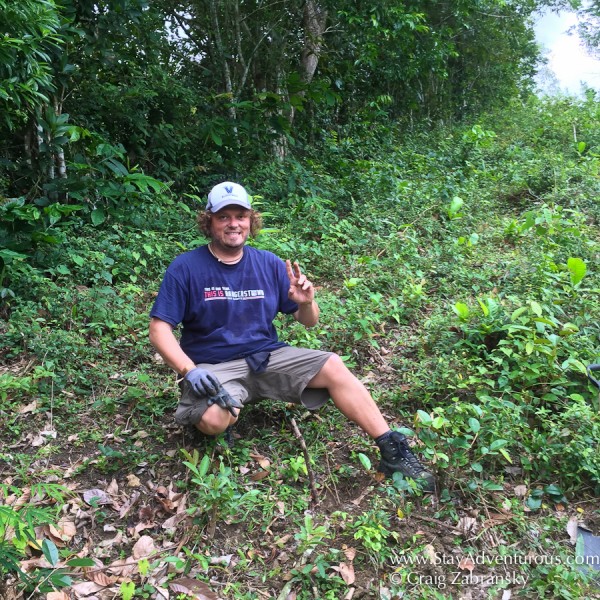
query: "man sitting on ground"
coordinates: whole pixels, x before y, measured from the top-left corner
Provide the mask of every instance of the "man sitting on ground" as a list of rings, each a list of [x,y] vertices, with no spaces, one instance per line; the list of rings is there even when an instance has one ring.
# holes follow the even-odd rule
[[[303,274],[297,262],[283,261],[271,253],[245,245],[249,236],[255,237],[261,228],[261,215],[252,209],[250,197],[241,185],[228,181],[215,186],[209,194],[206,209],[198,215],[199,228],[211,241],[177,257],[168,268],[151,312],[150,341],[168,365],[183,377],[182,393],[175,417],[178,423],[192,425],[205,434],[218,435],[236,422],[245,403],[263,398],[300,404],[310,410],[320,408],[330,397],[341,412],[374,439],[381,452],[379,470],[388,476],[398,472],[417,481],[425,492],[435,491],[434,477],[417,459],[403,434],[391,430],[367,389],[348,369],[336,353],[293,347],[279,341],[273,322],[278,313],[290,314],[305,327],[317,325],[319,314],[313,283]],[[182,324],[182,333],[180,343],[172,331]]]

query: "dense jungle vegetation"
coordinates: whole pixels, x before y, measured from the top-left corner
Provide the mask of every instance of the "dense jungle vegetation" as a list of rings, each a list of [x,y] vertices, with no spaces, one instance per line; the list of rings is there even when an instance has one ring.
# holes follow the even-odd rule
[[[380,2],[189,0],[0,0],[0,558],[0,599],[320,599],[599,598],[583,533],[600,534],[600,397],[585,375],[587,365],[600,362],[599,230],[600,214],[600,96],[590,88],[579,98],[536,96],[533,76],[543,63],[531,29],[534,11],[564,7],[560,2],[487,0]],[[244,410],[233,446],[180,429],[172,419],[178,395],[175,375],[157,359],[147,339],[148,313],[165,268],[176,255],[203,242],[194,220],[212,184],[228,179],[244,184],[264,216],[265,228],[253,244],[299,262],[318,287],[321,323],[310,331],[281,316],[279,335],[291,344],[337,351],[370,389],[391,424],[407,433],[438,478],[438,494],[426,496],[401,476],[382,482],[372,441],[329,406],[315,414],[265,400]],[[581,31],[592,49],[598,48],[598,8],[591,2]]]

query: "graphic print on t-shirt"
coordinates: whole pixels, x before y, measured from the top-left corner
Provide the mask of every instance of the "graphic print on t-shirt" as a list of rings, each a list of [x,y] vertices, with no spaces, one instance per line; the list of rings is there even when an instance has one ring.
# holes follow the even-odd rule
[[[255,289],[235,291],[226,286],[204,287],[204,297],[205,301],[220,300],[260,300],[265,298],[265,292],[261,289]]]

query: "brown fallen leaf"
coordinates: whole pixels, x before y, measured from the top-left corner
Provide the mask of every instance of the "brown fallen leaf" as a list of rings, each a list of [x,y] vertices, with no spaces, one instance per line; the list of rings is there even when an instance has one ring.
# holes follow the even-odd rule
[[[516,497],[520,497],[518,498],[524,497],[527,495],[528,489],[526,485],[516,485],[513,490]]]
[[[510,513],[489,513],[490,518],[483,522],[483,527],[491,527],[497,525],[502,524],[512,519],[514,515]]]
[[[179,523],[187,519],[188,517],[187,513],[183,512],[184,513],[178,513],[174,515],[168,519],[162,524],[162,528],[167,529],[172,529],[176,528]]]
[[[174,592],[187,594],[196,600],[219,600],[217,595],[212,591],[206,583],[186,577],[169,582],[169,588]]]
[[[139,534],[140,532],[148,529],[152,529],[156,526],[154,522],[141,522],[131,528],[127,529],[128,534],[135,539]]]
[[[568,521],[566,526],[566,530],[569,535],[571,544],[575,545],[577,541],[578,533],[578,520],[577,516],[572,516]]]
[[[106,539],[98,543],[98,546],[102,548],[115,548],[123,544],[123,536],[122,532],[117,532],[114,538]]]
[[[432,544],[428,544],[423,548],[423,552],[428,559],[431,564],[436,564],[438,560],[437,554],[435,548]]]
[[[37,409],[37,402],[38,401],[34,400],[32,402],[24,406],[22,406],[16,411],[20,414],[25,414],[33,412]]]
[[[6,499],[5,504],[13,506],[15,510],[17,510],[28,503],[31,497],[31,493],[29,488],[25,488],[20,496],[11,495]]]
[[[269,471],[256,471],[249,477],[253,481],[258,481],[263,479],[269,475]]]
[[[130,474],[126,477],[127,481],[127,485],[130,487],[139,487],[141,486],[141,482],[139,478],[134,474]]]
[[[339,573],[342,578],[347,585],[351,585],[355,580],[355,574],[353,565],[342,562],[339,566],[332,566],[331,568]]]
[[[97,489],[93,489],[83,492],[83,498],[86,503],[91,506],[99,505],[112,504],[113,502],[111,498],[103,490]]]
[[[56,565],[51,565],[47,559],[43,556],[31,559],[23,560],[19,562],[20,567],[23,572],[28,572],[34,569],[40,568],[45,569],[51,569]],[[56,566],[58,567],[58,563]]]
[[[457,525],[457,529],[461,531],[465,535],[476,532],[477,526],[477,520],[472,517],[461,517]]]
[[[271,462],[267,457],[257,453],[250,453],[250,457],[254,459],[261,468],[265,469],[269,469],[271,464]]]
[[[135,559],[139,559],[144,558],[149,556],[156,551],[153,539],[149,536],[142,536],[135,544],[132,549],[132,555]]]
[[[138,518],[143,522],[148,522],[153,521],[154,517],[154,510],[151,506],[145,505],[139,508],[138,514]]]
[[[120,518],[124,518],[128,514],[132,507],[136,504],[139,499],[141,495],[139,491],[134,491],[131,496],[123,505],[119,510],[119,514]]]
[[[77,534],[77,530],[74,522],[63,517],[55,526],[51,524],[49,526],[49,534],[56,543],[58,539],[63,546],[65,542],[69,542]]]
[[[461,559],[461,560],[458,565],[458,567],[462,570],[467,570],[470,572],[474,571],[475,565],[473,561],[470,556],[466,556]]]
[[[91,582],[83,582],[75,584],[70,587],[71,591],[75,593],[76,598],[84,598],[91,595],[104,589],[104,586],[95,583],[90,581]]]
[[[107,487],[106,490],[107,494],[111,495],[112,496],[117,496],[119,489],[118,484],[115,478],[113,478],[110,483]]]
[[[342,547],[344,554],[349,562],[353,561],[356,555],[356,549],[352,547],[348,547],[344,545]]]
[[[70,600],[69,596],[64,592],[62,591],[56,591],[52,592],[48,592],[46,596],[46,600]]]
[[[125,559],[119,559],[110,564],[107,571],[119,577],[127,578],[131,578],[138,570],[138,563],[133,557],[129,557]]]
[[[369,493],[373,491],[373,486],[368,486],[361,494],[359,497],[354,500],[350,501],[356,506],[359,506],[364,499]]]
[[[103,570],[99,570],[100,568],[104,570],[104,566],[99,561],[95,560],[98,566],[94,567],[84,567],[84,571],[87,579],[95,583],[104,587],[108,587],[119,580],[117,577],[108,575]]]

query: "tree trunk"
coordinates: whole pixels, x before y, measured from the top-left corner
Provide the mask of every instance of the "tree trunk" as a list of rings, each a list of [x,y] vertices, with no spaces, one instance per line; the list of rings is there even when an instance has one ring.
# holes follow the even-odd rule
[[[327,16],[327,11],[321,7],[313,0],[307,0],[304,7],[303,21],[304,31],[304,45],[301,58],[302,75],[304,82],[309,83],[312,81],[317,67],[323,41],[323,37]]]
[[[300,65],[301,75],[302,79],[305,84],[310,84],[313,78],[317,68],[323,42],[323,38],[327,17],[327,11],[321,7],[313,0],[306,0],[304,7],[303,14],[304,44],[301,52]],[[288,148],[287,139],[282,135],[274,144],[274,148],[276,157],[281,160],[285,157]],[[288,120],[291,128],[295,117],[295,109],[292,104],[288,116]],[[304,95],[303,90],[299,95]]]

